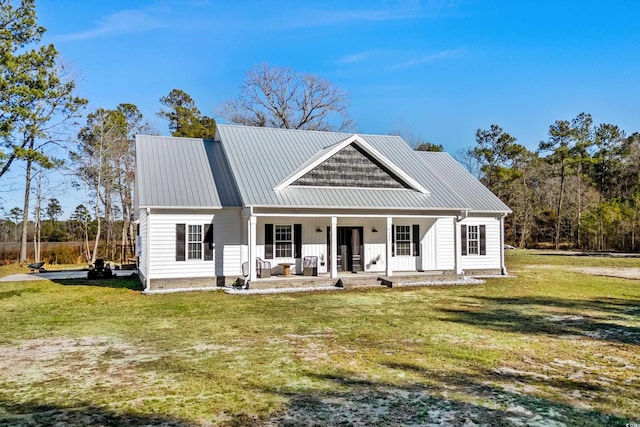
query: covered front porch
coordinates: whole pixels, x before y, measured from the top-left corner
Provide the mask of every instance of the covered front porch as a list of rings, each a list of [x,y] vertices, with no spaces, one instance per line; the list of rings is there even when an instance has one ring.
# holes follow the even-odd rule
[[[317,211],[312,212],[290,211],[276,211],[248,208],[243,211],[243,219],[246,223],[242,262],[253,265],[249,260],[263,261],[269,264],[271,276],[281,280],[301,274],[305,257],[311,257],[316,263],[318,278],[335,281],[344,276],[358,275],[363,278],[367,275],[391,277],[397,275],[434,273],[439,274],[448,273],[461,274],[459,222],[463,216],[450,213],[430,213],[409,211],[376,213],[368,211]],[[248,279],[254,283],[274,279],[260,277],[258,268],[248,268]]]

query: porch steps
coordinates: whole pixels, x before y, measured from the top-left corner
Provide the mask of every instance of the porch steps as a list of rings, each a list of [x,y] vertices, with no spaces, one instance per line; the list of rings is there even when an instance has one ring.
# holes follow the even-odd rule
[[[445,284],[449,284],[455,281],[464,281],[466,276],[458,275],[451,273],[421,273],[423,274],[396,275],[389,277],[383,275],[371,274],[362,274],[342,275],[336,279],[320,276],[292,276],[288,277],[276,276],[269,279],[261,279],[250,283],[250,289],[275,289],[329,287],[334,286],[340,288],[349,289],[379,287],[384,286],[389,288],[400,285],[405,286],[430,284],[436,286],[440,283]]]

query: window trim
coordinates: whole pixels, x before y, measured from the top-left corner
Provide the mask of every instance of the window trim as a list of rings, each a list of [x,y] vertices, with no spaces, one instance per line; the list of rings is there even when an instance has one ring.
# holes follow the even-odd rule
[[[202,224],[187,224],[186,243],[186,259],[190,261],[195,261],[203,259],[203,229]],[[193,228],[196,228],[196,231],[192,231]],[[197,257],[191,255],[195,255],[199,255]]]
[[[294,258],[294,228],[293,224],[274,224],[273,231],[273,253],[274,259],[279,258]],[[287,227],[289,235],[289,240],[278,239],[278,227]],[[289,255],[280,256],[279,251],[278,244],[283,244],[283,243],[288,245],[288,251]]]
[[[413,234],[411,225],[404,225],[396,224],[394,232],[395,250],[395,256],[413,256]],[[399,245],[400,243],[408,245],[408,253],[399,253]],[[408,239],[399,239],[400,227],[406,228],[406,231],[402,231],[402,235],[408,235]]]
[[[480,223],[481,224],[475,223],[477,224],[462,224],[460,229],[461,237],[461,256],[470,256],[474,257],[479,256],[487,256],[487,225]],[[469,248],[470,248],[469,243],[469,227],[477,227],[477,253],[470,253]],[[472,241],[476,241],[476,238],[473,238]]]
[[[468,256],[480,256],[480,226],[476,224],[468,224],[467,227],[467,236],[466,240],[467,246],[467,252],[466,252]],[[475,247],[472,249],[472,243],[475,243]],[[475,237],[471,236],[475,235]]]

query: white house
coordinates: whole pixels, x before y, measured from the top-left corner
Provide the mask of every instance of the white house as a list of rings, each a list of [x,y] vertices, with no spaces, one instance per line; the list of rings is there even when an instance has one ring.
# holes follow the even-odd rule
[[[282,273],[288,263],[293,274],[302,271],[302,259],[307,256],[318,256],[318,274],[337,279],[341,271],[376,272],[386,276],[415,271],[464,273],[483,272],[506,272],[504,262],[503,219],[511,210],[447,153],[413,151],[401,137],[219,125],[214,140],[138,135],[136,139],[136,199],[139,224],[139,272],[146,290],[210,287],[227,283],[242,275],[242,264],[254,266],[256,258],[270,261],[274,274]],[[248,268],[250,280],[259,280],[256,268]]]

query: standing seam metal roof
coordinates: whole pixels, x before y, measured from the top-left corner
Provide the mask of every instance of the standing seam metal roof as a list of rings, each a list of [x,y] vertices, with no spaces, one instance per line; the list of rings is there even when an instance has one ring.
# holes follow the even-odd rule
[[[219,124],[214,140],[149,136],[136,136],[138,193],[139,206],[186,207],[217,207],[230,206],[327,208],[454,210],[505,213],[511,210],[447,153],[415,152],[398,136],[358,134],[368,144],[427,190],[427,194],[409,189],[388,189],[290,186],[280,190],[273,189],[311,159],[317,158],[329,148],[353,135],[348,133],[261,128]]]

